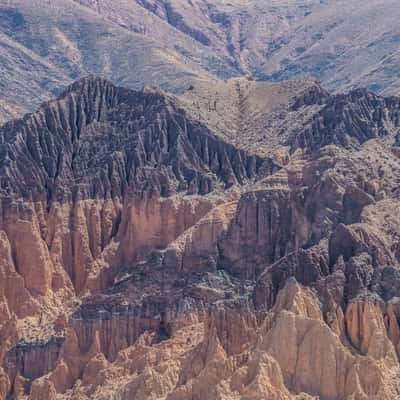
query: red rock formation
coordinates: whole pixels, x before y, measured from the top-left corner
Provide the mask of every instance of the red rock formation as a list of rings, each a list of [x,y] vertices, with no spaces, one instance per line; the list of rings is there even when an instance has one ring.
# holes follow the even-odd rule
[[[366,123],[356,115],[385,108],[393,125],[397,102],[384,99],[374,102],[370,94],[358,91],[345,96],[332,96],[321,90],[304,93],[288,112],[298,115],[315,107],[315,120],[304,125],[288,147],[275,152],[280,167],[268,156],[245,151],[246,145],[234,145],[187,115],[176,101],[157,90],[129,91],[92,77],[74,84],[56,101],[43,105],[38,112],[0,127],[4,153],[0,154],[0,400],[8,396],[57,399],[225,399],[392,399],[400,395],[400,317],[398,305],[400,249],[399,193],[400,163],[390,144],[368,139],[377,115]],[[394,138],[390,129],[382,132],[388,142]],[[329,115],[335,107],[341,110],[332,122]],[[275,136],[274,146],[284,144]]]

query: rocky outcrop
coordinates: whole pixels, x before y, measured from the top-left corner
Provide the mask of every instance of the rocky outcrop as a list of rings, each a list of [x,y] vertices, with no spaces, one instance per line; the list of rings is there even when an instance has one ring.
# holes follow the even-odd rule
[[[27,116],[23,119],[9,122],[1,128],[0,141],[4,146],[1,156],[2,176],[1,188],[5,196],[20,196],[37,201],[64,201],[92,198],[112,198],[121,197],[128,191],[141,194],[154,192],[162,196],[167,196],[177,192],[207,194],[219,186],[223,188],[253,180],[257,177],[270,174],[275,168],[272,161],[247,154],[220,140],[206,128],[185,117],[184,111],[178,109],[173,101],[156,89],[148,89],[138,92],[117,88],[108,82],[95,78],[87,78],[75,83],[55,101],[43,105],[38,112]]]
[[[42,362],[44,370],[37,368],[28,354],[36,352],[36,341],[47,343],[58,330],[63,335],[67,322],[59,311],[69,314],[76,306],[75,296],[104,289],[110,286],[117,275],[123,276],[124,269],[146,256],[150,250],[165,247],[197,222],[213,208],[217,200],[208,193],[251,182],[270,174],[277,168],[271,159],[254,156],[222,141],[205,127],[187,118],[174,102],[160,91],[151,89],[135,92],[116,87],[100,79],[90,77],[73,84],[57,100],[43,105],[37,113],[25,116],[22,120],[12,121],[1,128],[1,219],[2,278],[1,290],[2,322],[6,323],[13,315],[22,320],[18,338],[8,345],[9,355],[2,361],[14,382],[14,376],[33,380],[53,369],[57,356],[49,356],[49,347],[40,345],[39,353],[51,360],[47,364]],[[128,324],[133,334],[115,345],[105,344],[100,348],[112,358],[121,349],[131,344],[146,330],[158,329],[157,319],[137,323],[135,314]],[[25,362],[35,370],[26,374]],[[17,352],[26,345],[29,351]],[[100,332],[108,331],[102,324]],[[32,324],[38,327],[32,332]]]
[[[54,369],[57,363],[60,350],[64,340],[61,338],[54,337],[49,342],[37,343],[21,343],[14,347],[5,355],[4,360],[5,371],[12,381],[14,381],[17,374],[26,379],[31,381],[37,378],[45,375]]]
[[[79,293],[85,288],[88,271],[103,252],[110,258],[108,247],[116,246],[111,241],[122,242],[118,260],[119,266],[151,248],[164,246],[193,224],[210,209],[211,201],[204,198],[165,200],[161,198],[178,194],[207,194],[217,189],[248,182],[271,173],[275,168],[272,161],[249,155],[218,139],[206,129],[187,119],[166,96],[154,90],[148,90],[140,93],[116,88],[109,83],[96,78],[89,78],[72,85],[57,101],[46,104],[36,113],[3,126],[0,134],[3,145],[1,164],[3,173],[1,178],[3,219],[2,226],[10,243],[16,269],[28,283],[27,289],[43,295],[55,284],[65,288],[66,284],[61,268],[55,282],[46,266],[52,264],[53,271],[62,265]],[[36,263],[36,268],[27,268],[28,257]],[[15,243],[20,241],[26,244],[15,249]],[[25,202],[13,200],[21,196]],[[142,230],[138,236],[137,226]]]
[[[382,138],[394,141],[399,129],[399,100],[393,97],[385,98],[378,96],[364,89],[356,89],[347,94],[340,94],[333,96],[316,96],[306,95],[300,104],[317,105],[321,107],[320,111],[315,114],[302,132],[295,137],[291,137],[291,145],[303,147],[314,150],[329,144],[334,144],[346,147],[354,147],[371,139]],[[294,105],[296,109],[299,105],[298,100]]]
[[[151,336],[145,334],[132,346],[120,352],[115,361],[111,364],[101,355],[94,356],[88,363],[83,374],[83,384],[73,389],[74,398],[84,399],[98,396],[102,399],[111,395],[121,399],[165,396],[169,399],[183,399],[191,396],[196,399],[233,398],[238,395],[244,398],[309,399],[319,397],[325,399],[350,398],[394,398],[400,393],[395,377],[398,372],[397,358],[392,344],[386,335],[381,313],[373,305],[360,308],[361,313],[357,316],[368,320],[369,334],[365,331],[368,355],[353,354],[341,341],[340,333],[335,333],[324,321],[320,303],[312,291],[301,286],[293,280],[289,280],[288,284],[282,289],[273,308],[261,325],[248,326],[248,332],[259,332],[252,340],[246,339],[248,346],[240,353],[228,354],[222,344],[225,330],[219,331],[220,319],[217,313],[211,313],[205,324],[194,323],[176,331],[172,337],[155,344]],[[357,329],[353,324],[352,305],[342,320],[343,326],[347,325],[349,329]],[[229,324],[234,339],[242,338],[240,324]],[[236,322],[228,318],[226,322]],[[98,375],[92,374],[95,368]]]
[[[236,216],[224,238],[220,243],[221,267],[233,274],[248,279],[255,279],[260,273],[259,267],[267,263],[272,263],[281,258],[286,254],[294,250],[298,245],[296,241],[295,223],[291,209],[287,207],[290,195],[288,190],[270,190],[245,193],[240,199]]]
[[[292,112],[308,113],[312,108],[320,113],[343,106],[333,126],[327,124],[316,133],[324,140],[300,144],[294,140],[292,149],[282,148],[277,140],[268,156],[240,144],[196,121],[192,112],[181,109],[185,104],[153,88],[134,93],[93,77],[75,83],[56,101],[44,104],[38,112],[0,128],[3,151],[0,156],[1,183],[0,212],[0,395],[38,399],[187,399],[319,399],[323,400],[390,399],[400,396],[400,312],[397,293],[400,287],[399,206],[400,160],[392,144],[396,104],[390,112],[388,100],[376,99],[361,91],[344,96],[331,96],[316,85],[297,99]],[[378,125],[374,110],[384,119],[386,141],[358,136],[368,114]],[[310,121],[306,121],[296,138],[304,134]],[[365,118],[351,117],[363,110]]]

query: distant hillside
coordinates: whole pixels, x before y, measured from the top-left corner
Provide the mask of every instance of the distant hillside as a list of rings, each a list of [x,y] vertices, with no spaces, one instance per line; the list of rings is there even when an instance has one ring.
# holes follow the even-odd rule
[[[370,0],[366,2],[361,0],[294,0],[290,1],[266,0],[213,0],[197,0],[189,2],[185,0],[121,0],[117,2],[109,0],[76,0],[122,26],[139,31],[158,40],[170,40],[149,17],[144,18],[143,9],[193,39],[200,45],[209,47],[223,58],[228,59],[244,74],[251,74],[259,80],[283,80],[296,78],[313,77],[322,80],[328,89],[341,91],[364,86],[379,93],[398,94],[400,86],[399,77],[400,54],[398,50],[400,39],[400,3],[395,0]],[[137,5],[143,7],[140,12]]]
[[[147,12],[152,24],[171,45],[167,47],[166,41],[162,42],[115,23],[94,12],[90,9],[70,0],[34,0],[30,1],[18,0],[12,2],[0,0],[0,70],[2,78],[0,84],[0,120],[4,120],[28,111],[33,111],[42,102],[59,93],[61,89],[78,77],[94,73],[107,77],[113,81],[131,88],[140,88],[144,85],[156,85],[168,90],[183,90],[196,80],[209,79],[215,76],[224,77],[234,75],[235,71],[228,61],[222,59],[208,47],[202,46],[193,40]]]
[[[145,85],[159,86],[169,91],[180,92],[194,84],[244,75],[260,80],[273,81],[313,77],[322,81],[325,87],[331,91],[343,91],[362,86],[380,94],[399,94],[400,84],[399,76],[400,56],[398,49],[400,38],[400,4],[394,0],[345,1],[341,0],[278,1],[262,0],[233,1],[179,0],[15,0],[0,0],[0,122],[37,108],[40,103],[60,93],[61,88],[78,78],[93,73],[130,88],[137,89]]]

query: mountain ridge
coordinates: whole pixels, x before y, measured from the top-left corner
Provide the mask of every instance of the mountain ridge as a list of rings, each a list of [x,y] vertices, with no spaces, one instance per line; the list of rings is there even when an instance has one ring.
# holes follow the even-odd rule
[[[125,89],[92,75],[70,85],[57,99],[44,104],[37,112],[1,125],[0,184],[0,310],[0,399],[16,395],[31,400],[62,400],[166,398],[170,400],[197,399],[277,398],[287,400],[371,398],[388,400],[398,396],[400,325],[397,291],[400,287],[399,210],[400,159],[398,150],[399,98],[377,96],[361,89],[341,95],[331,94],[314,80],[267,84],[240,77],[211,87],[197,85],[182,94],[168,94],[157,88]],[[254,120],[249,132],[239,123],[230,137],[225,120],[232,118],[232,110],[241,110],[243,119]],[[279,118],[283,132],[292,127],[292,133],[281,137],[276,129],[256,130]],[[217,91],[217,106],[210,100]],[[216,125],[215,115],[220,115],[221,125]]]
[[[181,0],[149,1],[120,0],[111,4],[109,0],[93,1],[56,0],[49,8],[44,0],[35,0],[35,3],[14,2],[12,6],[5,0],[0,5],[2,21],[0,27],[1,53],[4,81],[1,93],[2,121],[35,109],[42,101],[60,93],[61,88],[82,76],[92,73],[103,76],[122,86],[138,89],[143,85],[160,86],[172,92],[182,92],[194,83],[214,82],[242,75],[265,81],[311,78],[319,79],[330,91],[339,93],[358,87],[367,87],[376,93],[385,95],[398,94],[398,82],[396,66],[399,62],[397,48],[398,29],[396,24],[399,7],[395,0],[383,7],[381,0],[374,0],[366,5],[359,0],[340,3],[340,8],[334,1],[259,2],[249,1],[245,3],[219,1],[211,3],[204,0],[197,0],[189,4]],[[342,19],[338,9],[345,10]],[[374,22],[379,15],[379,23]]]

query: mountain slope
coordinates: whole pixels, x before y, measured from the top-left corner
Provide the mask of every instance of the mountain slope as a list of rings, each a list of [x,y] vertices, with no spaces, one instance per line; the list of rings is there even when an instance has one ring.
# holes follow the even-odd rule
[[[179,0],[150,0],[124,1],[117,7],[108,0],[79,0],[79,2],[93,8],[97,12],[127,27],[131,23],[139,25],[143,18],[137,7],[139,5],[174,28],[197,41],[198,45],[206,45],[225,58],[230,58],[242,72],[264,80],[281,80],[311,77],[320,79],[328,89],[343,91],[358,87],[367,87],[378,93],[397,94],[399,89],[397,69],[399,64],[398,43],[399,30],[397,22],[400,12],[400,5],[395,1],[372,0],[367,3],[360,0],[342,1],[317,1],[313,0],[281,1],[259,1],[233,2],[199,0],[189,3]],[[159,37],[158,33],[144,19],[145,35]]]
[[[268,59],[264,72],[260,72],[275,79],[289,79],[299,75],[313,76],[322,80],[328,88],[341,91],[359,87],[367,87],[378,93],[395,94],[399,92],[398,77],[396,70],[399,63],[398,45],[399,41],[399,30],[397,21],[400,10],[399,2],[377,0],[366,2],[354,0],[350,1],[327,1],[315,6],[305,14],[304,18],[294,22],[290,29],[269,45],[275,49],[268,54]]]
[[[207,48],[202,48],[194,45],[192,40],[166,26],[164,34],[170,42],[170,47],[149,36],[145,36],[106,20],[91,10],[70,0],[56,0],[49,5],[45,0],[17,1],[11,5],[8,1],[0,2],[0,25],[3,60],[2,65],[3,86],[0,94],[2,103],[6,104],[3,120],[8,116],[19,115],[21,111],[31,111],[52,94],[59,93],[62,88],[78,77],[93,73],[107,77],[115,82],[129,87],[138,89],[146,84],[159,86],[172,90],[181,90],[197,80],[212,79],[213,74],[234,74],[233,69],[217,55]]]
[[[224,82],[214,83],[212,85],[200,84],[177,96],[179,101],[192,117],[199,120],[222,137],[238,146],[257,154],[272,154],[276,151],[284,148],[291,153],[298,149],[314,151],[328,144],[336,144],[347,148],[356,147],[370,139],[380,138],[392,144],[400,141],[399,128],[399,105],[397,97],[383,97],[363,89],[357,89],[344,94],[331,94],[322,87],[320,82],[310,79],[306,80],[288,81],[277,83],[261,82],[240,78],[235,78]]]
[[[152,88],[136,91],[116,86],[92,75],[72,84],[55,100],[43,104],[36,112],[0,126],[0,400],[17,396],[31,400],[146,399],[288,399],[350,400],[356,398],[392,400],[400,395],[400,328],[398,293],[400,286],[400,206],[399,97],[380,97],[362,89],[334,96],[313,80],[271,84],[237,79],[212,87],[199,86],[177,96]],[[235,119],[231,135],[226,122],[239,110],[244,120],[252,121],[253,136]],[[216,109],[204,99],[216,89],[218,102]],[[275,121],[282,130],[260,128]]]
[[[397,21],[400,14],[399,2],[376,0],[365,3],[360,0],[342,1],[301,0],[288,2],[276,1],[219,1],[194,0],[190,2],[178,0],[95,0],[56,0],[49,6],[47,0],[13,1],[1,0],[0,5],[0,33],[2,80],[0,95],[2,121],[34,109],[75,79],[93,73],[111,79],[114,83],[137,89],[145,85],[155,85],[171,91],[180,91],[197,82],[216,81],[240,75],[252,76],[258,80],[277,81],[289,79],[317,78],[331,91],[350,90],[361,86],[385,95],[397,94],[399,90],[398,68],[399,64],[398,40],[399,34]]]

